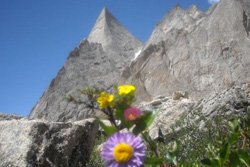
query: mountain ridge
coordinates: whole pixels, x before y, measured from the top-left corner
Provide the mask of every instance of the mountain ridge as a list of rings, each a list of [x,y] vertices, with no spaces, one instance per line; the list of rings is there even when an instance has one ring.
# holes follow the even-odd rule
[[[70,103],[69,104],[65,97],[74,96],[81,99],[79,90],[85,87],[93,87],[97,86],[105,88],[108,87],[117,82],[121,72],[125,66],[127,66],[137,50],[141,47],[141,43],[126,30],[117,20],[108,10],[104,8],[99,16],[95,25],[88,38],[82,41],[79,46],[70,53],[65,63],[58,73],[56,77],[52,80],[50,84],[30,113],[29,118],[34,119],[43,119],[51,121],[73,121],[85,118],[92,117],[94,113],[90,110],[86,109],[85,105],[81,105]],[[101,40],[95,40],[98,36],[96,33],[97,26],[100,26],[98,33]],[[108,34],[107,36],[105,29],[109,28]],[[119,43],[123,43],[125,45],[119,45]],[[107,22],[111,23],[106,25]],[[118,46],[120,47],[113,47]]]
[[[121,84],[128,83],[136,84],[137,90],[137,103],[144,101],[149,101],[153,98],[159,96],[170,96],[177,91],[183,91],[188,92],[190,98],[197,100],[241,82],[245,82],[250,79],[249,73],[250,69],[250,59],[247,53],[250,53],[250,42],[248,34],[250,15],[250,2],[243,0],[222,0],[212,7],[206,12],[200,12],[196,6],[192,6],[186,10],[177,7],[164,16],[161,22],[156,26],[147,42],[144,46],[124,28],[114,16],[105,8],[101,12],[90,34],[86,40],[82,41],[79,47],[72,51],[64,66],[60,71],[31,113],[29,118],[41,118],[50,120],[63,121],[76,120],[93,116],[82,106],[77,106],[73,104],[69,104],[60,96],[75,95],[80,98],[76,93],[76,89],[79,89],[85,86],[91,86],[100,85],[104,88],[110,87],[115,81]],[[48,106],[55,106],[51,108]]]
[[[246,7],[250,2],[241,0],[221,0],[214,8],[205,14],[202,13],[201,18],[196,20],[189,19],[188,12],[178,8],[173,10],[169,13],[175,17],[169,20],[167,15],[163,20],[155,29],[141,53],[138,57],[123,73],[121,82],[134,83],[138,87],[137,95],[139,98],[138,102],[142,101],[149,100],[156,96],[168,96],[177,91],[188,91],[190,97],[197,100],[210,94],[227,88],[234,84],[246,81],[250,79],[249,73],[250,69],[250,59],[248,55],[250,46],[250,42],[246,27],[249,17],[245,17]],[[162,27],[169,27],[171,21],[179,20],[174,27],[169,30],[164,32]]]

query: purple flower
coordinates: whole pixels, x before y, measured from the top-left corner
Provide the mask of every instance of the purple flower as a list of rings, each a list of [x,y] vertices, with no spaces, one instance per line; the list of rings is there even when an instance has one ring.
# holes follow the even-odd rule
[[[105,142],[101,154],[102,158],[105,162],[106,167],[138,167],[142,166],[143,163],[146,155],[146,147],[143,141],[140,137],[137,137],[130,133],[124,133],[118,132],[114,134]]]

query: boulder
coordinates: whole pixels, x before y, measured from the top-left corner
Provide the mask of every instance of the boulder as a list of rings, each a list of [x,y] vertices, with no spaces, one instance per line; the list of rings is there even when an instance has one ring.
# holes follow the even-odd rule
[[[154,121],[149,129],[149,135],[154,139],[158,138],[160,136],[159,135],[160,130],[162,134],[165,135],[168,133],[171,126],[172,125],[185,113],[186,113],[193,109],[194,104],[195,106],[195,101],[188,99],[173,100],[171,97],[168,101],[164,102],[154,110],[151,110],[155,112],[156,116],[155,120]]]
[[[70,123],[56,122],[48,122],[40,120],[26,120],[5,120],[0,121],[0,166],[5,167],[33,167],[37,166],[42,167],[78,167],[85,166],[85,164],[88,160],[93,147],[94,141],[98,127],[96,121],[93,119],[89,119]]]
[[[167,101],[163,99],[162,103],[156,108],[150,103],[144,103],[144,108],[149,108],[156,113],[156,117],[153,123],[150,128],[149,133],[151,137],[155,139],[159,137],[160,134],[165,135],[171,132],[171,128],[176,122],[178,120],[182,118],[182,116],[187,117],[189,121],[195,121],[200,120],[201,117],[206,120],[213,119],[220,115],[223,115],[227,117],[242,117],[246,115],[246,111],[248,106],[250,106],[250,83],[244,83],[244,84],[232,86],[232,87],[216,93],[210,96],[205,98],[198,101],[194,101],[189,99],[182,98],[178,100],[174,100],[169,97]],[[204,122],[200,121],[197,122],[201,128]],[[192,114],[197,112],[199,114]]]

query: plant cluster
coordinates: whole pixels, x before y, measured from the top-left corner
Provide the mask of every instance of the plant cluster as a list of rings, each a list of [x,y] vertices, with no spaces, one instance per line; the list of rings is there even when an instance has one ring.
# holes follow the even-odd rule
[[[135,100],[135,86],[131,85],[122,85],[114,88],[114,91],[94,91],[95,95],[90,96],[92,99],[92,106],[98,105],[100,110],[107,116],[111,124],[109,126],[97,118],[107,137],[101,139],[101,143],[103,142],[102,148],[100,152],[101,160],[96,156],[97,152],[95,152],[94,160],[92,166],[100,166],[101,162],[106,166],[111,167],[115,166],[120,167],[132,166],[137,167],[143,166],[148,167],[168,167],[172,166],[185,167],[201,166],[220,167],[235,167],[250,166],[250,110],[246,111],[248,116],[231,119],[223,115],[219,116],[212,120],[208,120],[201,115],[199,109],[188,116],[183,116],[183,118],[177,121],[175,126],[172,127],[173,131],[166,136],[162,136],[162,140],[158,141],[152,140],[148,133],[148,129],[153,121],[155,116],[154,112],[143,112],[138,108],[132,105]],[[198,122],[202,121],[205,123],[202,130]],[[198,119],[191,119],[190,116]]]
[[[106,166],[140,166],[148,164],[149,165],[155,165],[163,163],[163,159],[159,157],[159,155],[156,144],[150,137],[147,130],[153,121],[155,116],[153,112],[144,113],[138,108],[132,105],[135,100],[135,92],[136,88],[132,85],[122,85],[117,87],[113,93],[102,91],[97,99],[97,103],[102,111],[108,118],[111,123],[111,127],[107,125],[100,120],[99,121],[100,125],[103,129],[106,134],[109,138],[108,139],[103,146],[101,156],[104,161]],[[146,150],[150,150],[154,154],[150,157],[147,157]]]
[[[168,145],[172,145],[176,142],[178,147],[175,153],[176,158],[179,166],[208,166],[219,167],[223,166],[227,167],[233,166],[237,166],[241,167],[246,166],[250,166],[250,149],[249,145],[250,141],[250,110],[246,108],[245,112],[241,114],[237,115],[227,115],[224,113],[219,114],[212,118],[206,118],[201,112],[201,108],[185,115],[183,115],[181,119],[177,120],[175,124],[172,126],[171,131],[168,135],[162,137],[162,141],[161,145],[165,146],[166,149]],[[226,155],[227,156],[223,157],[224,154],[223,151],[225,151]]]

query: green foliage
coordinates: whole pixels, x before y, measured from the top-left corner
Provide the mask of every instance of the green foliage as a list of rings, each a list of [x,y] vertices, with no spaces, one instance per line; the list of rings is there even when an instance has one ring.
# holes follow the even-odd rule
[[[146,157],[145,162],[145,164],[148,164],[144,166],[149,166],[147,167],[152,166],[153,167],[154,165],[154,167],[163,163],[163,158],[158,158]]]
[[[82,93],[86,95],[90,101],[88,106],[94,108],[99,104],[106,105],[106,107],[99,110],[105,114],[110,122],[112,126],[106,124],[97,118],[101,127],[107,136],[98,139],[97,144],[103,143],[108,137],[117,132],[125,129],[143,138],[147,146],[147,155],[144,164],[145,167],[196,167],[204,166],[213,167],[250,167],[250,108],[249,106],[244,115],[232,115],[220,114],[208,119],[201,112],[202,108],[182,116],[172,127],[170,133],[162,137],[163,140],[159,141],[155,141],[149,136],[148,129],[154,120],[155,116],[154,112],[148,112],[141,115],[134,120],[125,119],[124,111],[128,108],[130,108],[135,100],[134,92],[133,91],[123,94],[117,91],[119,89],[119,85],[115,90],[109,92],[115,97],[111,101],[110,99],[103,97],[97,103],[96,100],[101,92],[90,88],[82,90]],[[88,165],[93,167],[98,166],[104,166],[96,147]],[[74,102],[78,101],[69,95],[68,100]],[[223,107],[219,110],[223,111]]]
[[[171,149],[167,149],[169,150],[167,151],[165,157],[166,161],[170,163],[171,164],[177,165],[177,156],[176,155],[178,150],[178,146],[176,142],[174,142]]]
[[[135,127],[133,129],[133,133],[137,135],[144,131],[152,124],[155,117],[155,114],[151,112],[147,112],[149,113],[146,113],[139,118],[135,121]]]
[[[238,116],[235,115],[231,117],[223,115],[218,115],[212,119],[206,120],[201,114],[199,110],[196,111],[187,116],[188,115],[183,116],[173,127],[172,133],[164,137],[164,141],[162,145],[169,150],[168,146],[174,141],[179,145],[176,152],[167,156],[171,159],[177,158],[177,166],[186,167],[200,166],[221,167],[246,167],[250,166],[250,130],[250,112],[248,108],[244,115]],[[200,127],[200,122],[204,121],[203,128]],[[167,161],[174,165],[174,162]]]
[[[149,136],[147,131],[142,133],[144,139],[148,144],[149,152],[148,150],[147,155],[145,167],[156,167],[161,165],[164,161],[168,163],[168,166],[189,167],[198,167],[202,166],[215,167],[246,167],[250,166],[250,143],[249,139],[250,133],[250,113],[249,116],[245,118],[238,118],[234,120],[228,120],[225,125],[221,125],[216,127],[223,127],[224,131],[220,129],[213,129],[217,134],[215,139],[210,141],[204,140],[208,143],[200,144],[195,145],[198,146],[203,146],[200,148],[193,148],[195,149],[188,148],[192,159],[187,161],[179,156],[187,154],[180,154],[181,150],[183,152],[181,143],[176,142],[176,139],[169,143],[168,144],[154,141]],[[103,166],[101,159],[98,152],[94,151],[90,161],[93,167]],[[101,143],[105,141],[107,137],[101,137],[103,138],[96,143]],[[204,154],[197,157],[192,156],[194,155],[198,155],[201,149]],[[158,153],[158,158],[153,156],[155,151],[159,152]],[[223,132],[223,139],[219,134]],[[188,140],[185,140],[186,144],[189,145]],[[192,136],[189,140],[193,140]],[[218,121],[218,119],[215,120]]]
[[[117,128],[113,126],[108,126],[104,124],[106,123],[104,123],[97,118],[97,119],[99,123],[99,124],[102,128],[108,137],[109,136],[110,136],[114,133],[118,131],[118,129]]]
[[[103,135],[99,135],[96,139],[95,142],[95,146],[91,155],[90,154],[90,159],[88,163],[87,162],[86,167],[104,167],[104,164],[100,156],[100,152],[98,147],[100,147],[100,145],[106,141],[107,137]]]
[[[250,141],[249,135],[250,137],[250,128],[249,124],[250,118],[250,112],[248,109],[247,117],[245,118],[239,119],[229,122],[229,131],[226,138],[223,141],[219,149],[217,150],[210,150],[212,151],[214,156],[211,156],[206,158],[201,161],[204,165],[211,167],[222,167],[226,166],[239,167],[245,166],[249,167],[250,165],[250,149],[249,145]]]

